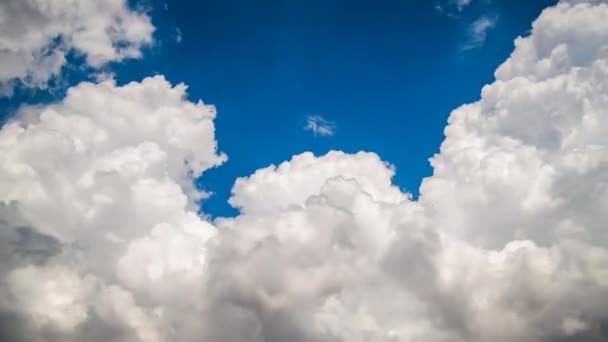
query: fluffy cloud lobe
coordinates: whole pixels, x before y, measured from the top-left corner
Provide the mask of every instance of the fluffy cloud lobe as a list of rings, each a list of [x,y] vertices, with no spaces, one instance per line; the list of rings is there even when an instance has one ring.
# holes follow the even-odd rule
[[[535,22],[531,36],[517,39],[514,53],[496,70],[496,81],[483,88],[480,100],[452,111],[439,153],[431,159],[435,173],[423,181],[417,202],[390,182],[395,170],[373,153],[346,154],[335,150],[320,158],[306,152],[237,180],[229,202],[240,210],[239,216],[208,221],[196,214],[196,204],[206,193],[193,187],[191,179],[226,160],[215,145],[212,107],[186,100],[184,85],[172,86],[160,76],[121,86],[107,80],[99,84],[84,83],[72,88],[60,104],[23,109],[0,131],[0,332],[2,339],[17,341],[422,341],[604,341],[608,336],[608,178],[608,57],[606,53],[608,5],[601,2],[566,1],[544,11]]]
[[[20,83],[30,86],[44,88],[50,78],[59,74],[66,62],[67,54],[73,52],[83,56],[89,66],[96,68],[113,61],[120,61],[126,58],[138,58],[142,46],[151,43],[153,27],[148,16],[129,9],[126,0],[100,0],[88,1],[66,0],[7,0],[0,2],[0,85],[0,95],[10,94],[15,86]]]

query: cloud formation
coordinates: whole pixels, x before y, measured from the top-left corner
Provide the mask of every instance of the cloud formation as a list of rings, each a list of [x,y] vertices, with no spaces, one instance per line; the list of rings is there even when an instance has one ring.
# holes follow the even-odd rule
[[[217,149],[214,132],[214,107],[186,100],[184,85],[172,86],[160,76],[118,87],[111,79],[97,84],[83,83],[70,89],[64,101],[47,106],[22,108],[0,132],[0,339],[15,341],[265,341],[440,341],[483,342],[605,341],[608,336],[608,238],[605,227],[608,217],[608,57],[606,53],[608,5],[602,2],[565,1],[542,12],[529,37],[517,39],[514,52],[496,71],[496,82],[483,87],[480,100],[452,111],[439,153],[432,158],[433,175],[423,181],[417,202],[390,182],[396,170],[373,153],[348,154],[336,151],[318,157],[306,152],[237,180],[229,202],[240,210],[239,216],[209,222],[197,215],[197,203],[206,193],[192,186],[192,179],[227,159]]]
[[[459,11],[462,11],[465,7],[469,6],[472,2],[472,0],[454,0],[453,2],[456,6]]]
[[[304,130],[308,130],[312,132],[315,136],[319,135],[320,136],[330,136],[334,135],[335,131],[335,124],[325,119],[319,115],[311,115],[307,117],[307,122],[305,126],[304,125]]]
[[[461,49],[464,50],[469,50],[481,47],[484,43],[486,39],[488,31],[495,27],[499,18],[483,15],[470,24],[467,32],[468,36],[467,40],[464,44]]]
[[[450,17],[457,18],[464,9],[470,5],[474,0],[444,0],[436,2],[434,6],[436,10]]]
[[[154,27],[147,15],[129,9],[126,0],[63,1],[41,0],[7,0],[0,2],[0,75],[0,95],[10,95],[16,85],[21,84],[31,87],[44,88],[50,78],[60,74],[62,68],[65,64],[68,53],[73,52],[84,57],[89,66],[97,68],[109,62],[140,57],[141,47],[151,43]]]

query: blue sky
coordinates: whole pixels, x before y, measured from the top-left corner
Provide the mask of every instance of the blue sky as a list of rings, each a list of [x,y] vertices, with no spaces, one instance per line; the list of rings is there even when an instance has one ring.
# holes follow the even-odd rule
[[[542,9],[555,1],[494,1],[476,1],[459,11],[447,2],[411,1],[168,1],[133,2],[149,11],[156,29],[153,46],[144,51],[144,58],[108,66],[120,84],[158,73],[174,83],[184,82],[189,85],[189,98],[216,105],[218,112],[216,127],[220,150],[228,154],[229,160],[217,170],[208,171],[199,181],[200,185],[216,194],[203,203],[203,211],[214,216],[232,215],[236,213],[227,203],[231,187],[237,177],[248,175],[259,168],[278,163],[304,151],[322,154],[332,149],[354,152],[361,150],[374,151],[397,168],[396,184],[415,195],[422,178],[431,174],[428,158],[438,151],[448,115],[456,106],[477,100],[482,85],[493,81],[493,71],[512,51],[514,38],[529,33],[530,24]],[[72,67],[50,92],[25,90],[0,103],[4,116],[19,104],[46,102],[61,98],[64,88],[87,77],[82,68]],[[334,125],[334,134],[323,136],[304,129],[309,116],[321,117]],[[470,27],[481,18],[487,18],[493,23],[484,36],[475,36]]]

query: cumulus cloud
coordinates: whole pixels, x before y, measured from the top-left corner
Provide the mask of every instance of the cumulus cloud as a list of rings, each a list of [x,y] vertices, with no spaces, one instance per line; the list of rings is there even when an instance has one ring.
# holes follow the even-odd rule
[[[320,136],[330,136],[334,135],[335,131],[335,124],[332,122],[327,120],[321,116],[317,115],[311,115],[307,117],[307,122],[305,126],[304,125],[304,130],[308,130],[312,132],[315,136],[319,135]]]
[[[0,132],[0,338],[15,341],[431,341],[435,342],[602,341],[608,339],[608,236],[604,227],[608,219],[608,96],[608,56],[605,52],[608,30],[604,20],[608,5],[601,2],[566,1],[544,11],[535,22],[530,37],[518,38],[514,52],[496,71],[497,80],[483,88],[480,100],[452,111],[440,150],[431,160],[434,175],[423,180],[417,202],[391,182],[395,169],[372,153],[347,154],[336,150],[320,157],[305,153],[235,181],[230,202],[241,214],[209,222],[197,215],[197,204],[206,194],[192,185],[192,179],[227,159],[218,151],[214,133],[214,107],[185,100],[185,85],[172,86],[160,76],[120,86],[111,80],[74,86],[61,102],[47,106],[22,108]]]
[[[60,1],[42,0],[9,0],[0,2],[0,95],[10,95],[15,85],[20,83],[32,87],[44,88],[50,78],[59,74],[66,61],[68,53],[73,52],[83,56],[89,66],[96,68],[113,61],[140,57],[142,46],[151,43],[154,28],[147,15],[129,9],[126,0],[96,1],[80,1],[64,0]]]
[[[3,259],[0,306],[9,318],[23,322],[20,334],[34,334],[27,341],[63,340],[165,341],[161,307],[155,303],[169,300],[175,304],[171,309],[190,303],[190,298],[175,296],[174,290],[183,287],[192,289],[182,294],[190,296],[199,283],[205,261],[204,242],[216,233],[215,228],[196,214],[197,202],[206,194],[192,186],[192,177],[223,162],[227,157],[217,153],[213,121],[216,112],[213,107],[185,100],[185,85],[172,86],[160,76],[118,87],[111,79],[98,84],[84,83],[70,89],[62,102],[46,106],[22,109],[13,120],[4,126],[0,134],[1,165],[0,180],[2,211],[2,251],[10,256]]]
[[[498,19],[497,17],[492,17],[483,15],[470,24],[467,32],[468,36],[467,40],[461,48],[463,50],[469,50],[481,47],[485,43],[488,31],[495,27]]]

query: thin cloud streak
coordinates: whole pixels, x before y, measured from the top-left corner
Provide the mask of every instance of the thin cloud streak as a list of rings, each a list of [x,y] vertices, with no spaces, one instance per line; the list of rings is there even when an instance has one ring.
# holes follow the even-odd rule
[[[307,123],[303,129],[306,130],[312,131],[315,136],[331,136],[335,134],[335,124],[318,115],[311,115],[307,117]]]
[[[481,47],[485,42],[487,38],[487,34],[489,30],[493,29],[496,25],[499,17],[494,16],[494,17],[483,15],[476,20],[469,26],[468,33],[468,39],[464,45],[461,48],[463,51],[475,49]]]

